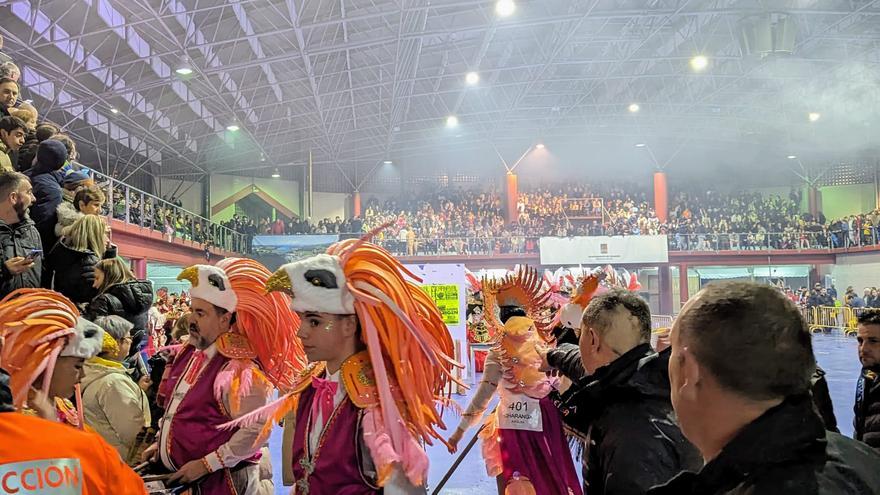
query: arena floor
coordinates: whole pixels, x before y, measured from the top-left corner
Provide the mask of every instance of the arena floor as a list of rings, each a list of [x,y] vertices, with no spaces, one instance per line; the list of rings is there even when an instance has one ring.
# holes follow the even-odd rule
[[[857,356],[856,341],[854,337],[846,337],[841,333],[836,331],[828,334],[818,334],[814,336],[814,348],[819,365],[827,372],[827,377],[837,419],[841,433],[848,436],[852,435],[853,408],[855,385],[860,367]],[[493,494],[495,490],[495,482],[486,475],[479,450],[479,442],[459,467],[441,492],[447,495],[460,495]],[[450,455],[444,446],[439,444],[428,448],[431,463],[430,480],[432,485],[436,485],[452,464],[456,456]],[[280,450],[281,430],[276,428],[270,442],[277,494],[290,494],[290,489],[283,486],[281,482],[281,455]],[[452,412],[447,412],[445,418],[450,429],[454,428],[458,423],[458,419]],[[459,446],[463,448],[476,431],[471,429]],[[457,401],[465,407],[470,396],[456,396]]]

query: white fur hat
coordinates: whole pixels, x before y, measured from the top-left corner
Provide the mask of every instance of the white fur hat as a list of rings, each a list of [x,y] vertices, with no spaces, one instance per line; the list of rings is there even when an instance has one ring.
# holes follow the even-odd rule
[[[192,285],[190,297],[204,300],[231,313],[236,310],[238,299],[225,272],[216,266],[204,265],[195,265],[183,270],[178,276],[177,280],[188,280]]]
[[[267,281],[267,290],[283,290],[292,294],[291,310],[302,312],[310,311],[333,314],[355,314],[354,304],[355,300],[348,288],[339,256],[320,254],[313,257],[284,265]]]
[[[103,343],[103,338],[104,330],[95,324],[79,316],[75,328],[75,333],[71,335],[66,345],[60,353],[60,357],[74,357],[86,359],[90,359],[98,355],[101,351]]]

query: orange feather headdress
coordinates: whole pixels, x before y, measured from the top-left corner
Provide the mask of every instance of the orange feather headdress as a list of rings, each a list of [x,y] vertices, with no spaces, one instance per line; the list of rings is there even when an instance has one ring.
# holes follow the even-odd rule
[[[40,390],[48,391],[56,361],[66,344],[76,333],[77,318],[79,313],[71,301],[59,293],[44,289],[19,289],[9,294],[0,301],[0,336],[4,337],[5,342],[0,353],[0,364],[10,375],[10,386],[13,396],[14,407],[20,410],[24,405],[31,387],[42,376]]]
[[[445,442],[436,429],[444,429],[439,405],[448,402],[447,387],[454,378],[453,342],[439,310],[429,296],[416,285],[419,280],[387,251],[364,240],[344,240],[329,247],[326,253],[282,266],[265,284],[268,291],[287,291],[293,296],[292,306],[295,310],[357,315],[372,366],[378,395],[378,410],[368,410],[370,417],[364,419],[365,431],[369,428],[371,435],[364,435],[380,473],[380,484],[386,480],[390,464],[399,462],[408,478],[415,484],[423,484],[427,474],[427,459],[416,439],[431,444],[435,438]],[[285,396],[279,402],[286,401],[288,410],[294,402]],[[283,412],[275,409],[275,417]]]
[[[505,305],[514,305],[523,308],[528,318],[534,321],[535,326],[542,338],[549,340],[552,327],[550,323],[543,313],[548,305],[552,292],[543,288],[544,280],[535,268],[526,266],[519,266],[515,272],[508,274],[500,280],[484,278],[481,284],[483,292],[484,313],[487,324],[493,328],[495,335],[504,335],[504,324],[499,320],[496,310]]]

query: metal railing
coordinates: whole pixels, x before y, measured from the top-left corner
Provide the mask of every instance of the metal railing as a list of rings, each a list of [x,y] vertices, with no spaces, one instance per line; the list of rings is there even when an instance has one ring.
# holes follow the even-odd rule
[[[106,196],[103,214],[126,223],[161,232],[170,239],[179,239],[196,242],[205,248],[216,247],[226,250],[241,253],[249,253],[251,249],[251,238],[174,204],[95,171],[88,171]]]
[[[857,319],[861,313],[872,308],[853,308],[845,306],[838,307],[824,306],[817,306],[815,307],[806,307],[802,309],[802,313],[809,326],[810,331],[815,333],[825,331],[825,332],[837,329],[841,331],[846,335],[853,335],[857,333]]]
[[[538,254],[538,237],[511,236],[509,237],[452,237],[404,240],[400,239],[387,239],[373,240],[393,254],[401,256],[462,256],[508,254]]]
[[[669,249],[675,251],[722,251],[731,250],[735,251],[772,250],[817,250],[846,249],[856,247],[880,245],[880,227],[876,226],[853,231],[794,232],[772,233],[715,233],[693,234],[668,234]]]

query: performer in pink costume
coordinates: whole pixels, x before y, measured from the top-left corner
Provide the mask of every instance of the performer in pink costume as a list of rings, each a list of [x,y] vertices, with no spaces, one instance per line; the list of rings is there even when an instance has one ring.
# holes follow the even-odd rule
[[[541,351],[548,348],[545,325],[526,317],[514,316],[509,318],[497,332],[497,343],[489,352],[480,384],[457,429],[449,439],[450,451],[454,452],[465,431],[479,422],[496,391],[500,394],[499,404],[486,420],[486,426],[481,432],[483,454],[489,475],[497,478],[499,495],[581,495],[582,491],[557,409],[548,396],[558,381],[541,371]],[[537,315],[550,294],[541,290],[541,280],[533,269],[525,269],[497,284],[486,280],[483,284],[485,311],[490,324],[497,327],[501,325],[494,314],[496,301],[517,302],[529,315]]]

